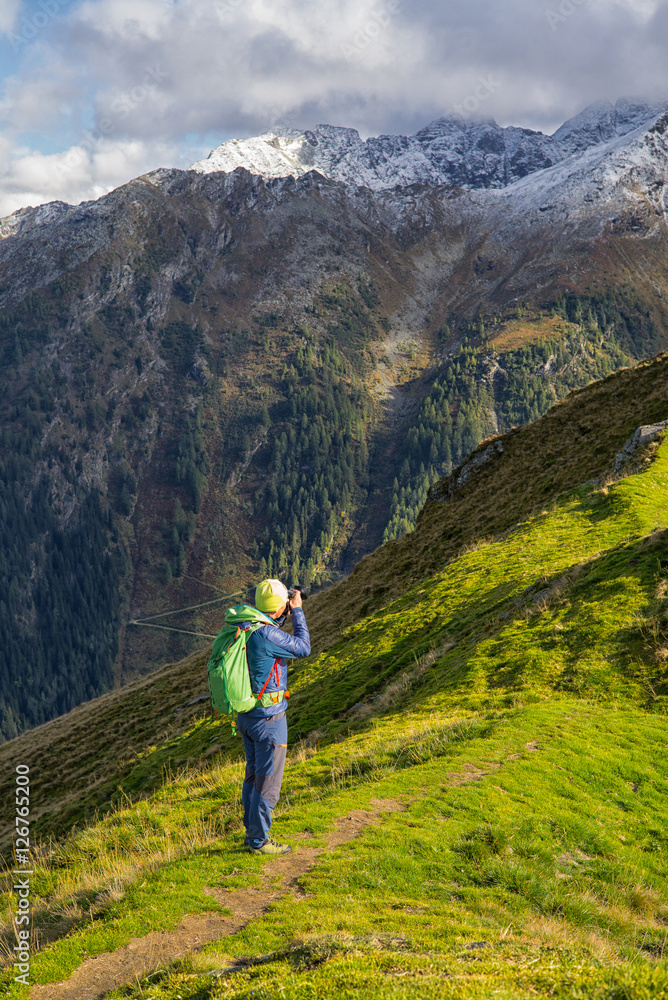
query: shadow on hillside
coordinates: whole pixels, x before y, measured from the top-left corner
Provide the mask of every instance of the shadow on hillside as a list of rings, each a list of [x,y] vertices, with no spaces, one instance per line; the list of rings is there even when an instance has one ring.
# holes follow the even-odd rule
[[[519,599],[508,596],[517,592],[519,584],[514,578],[479,592],[475,601],[464,600],[445,616],[432,606],[427,612],[415,610],[403,599],[354,627],[354,639],[372,652],[360,656],[344,670],[337,669],[337,650],[343,659],[353,635],[345,633],[327,652],[327,667],[313,679],[301,681],[301,674],[309,672],[309,663],[295,670],[296,690],[292,705],[291,740],[303,738],[316,732],[327,742],[337,738],[341,731],[363,731],[371,725],[370,718],[350,720],[349,713],[362,704],[374,705],[390,685],[399,685],[391,700],[382,700],[383,711],[370,711],[371,716],[396,710],[407,696],[414,697],[420,687],[428,694],[431,680],[442,671],[437,670],[438,654],[445,646],[465,647],[482,627],[489,629],[494,621],[508,615]],[[389,616],[395,625],[398,616],[405,617],[406,625],[389,648],[383,649]],[[457,680],[466,679],[466,658],[455,661]],[[418,686],[401,676],[421,674]],[[422,620],[416,627],[414,614],[420,615]],[[422,669],[426,658],[430,660],[429,668]]]
[[[365,648],[374,650],[342,671],[335,668],[337,647],[343,656],[351,637],[343,637],[329,651],[332,667],[301,687],[297,671],[297,691],[291,723],[291,739],[316,738],[321,746],[340,738],[342,733],[362,732],[372,727],[374,717],[389,714],[441,691],[456,703],[458,691],[467,696],[475,685],[482,699],[486,692],[513,695],[532,689],[605,697],[617,692],[649,706],[668,694],[668,668],[660,656],[668,653],[668,595],[662,602],[654,596],[659,575],[668,576],[668,532],[664,531],[614,547],[589,561],[579,562],[551,577],[542,577],[518,594],[518,581],[507,580],[459,606],[446,619],[431,611],[421,627],[414,628],[409,607],[391,607],[355,629],[355,637]],[[619,607],[640,590],[644,594],[637,625],[619,625]],[[407,631],[381,652],[387,617],[406,614]],[[497,644],[499,653],[491,670],[481,671],[478,647],[484,641],[487,657]],[[604,516],[604,504],[585,497],[581,507],[593,520]],[[513,648],[512,626],[532,630],[528,646],[525,638]],[[598,668],[587,668],[586,663],[599,644]],[[605,660],[605,650],[616,649],[613,659]]]
[[[561,660],[561,669],[546,667],[536,676],[536,662],[521,656],[487,674],[487,682],[490,689],[523,690],[538,683],[541,687],[579,695],[605,697],[614,694],[636,695],[646,708],[655,706],[668,692],[668,664],[660,657],[668,652],[668,595],[657,596],[661,577],[668,578],[668,532],[664,530],[628,543],[623,543],[588,561],[576,564],[565,572],[540,581],[528,591],[524,609],[519,609],[515,620],[525,619],[529,627],[536,627],[531,644],[536,654],[557,655]],[[636,612],[634,624],[619,625],[619,604],[626,606],[639,589],[644,594],[643,602]],[[599,663],[605,662],[605,669],[595,666],[597,642],[600,650]],[[605,650],[616,649],[616,656],[605,658]],[[593,517],[601,516],[597,506]],[[555,626],[548,631],[550,620]]]

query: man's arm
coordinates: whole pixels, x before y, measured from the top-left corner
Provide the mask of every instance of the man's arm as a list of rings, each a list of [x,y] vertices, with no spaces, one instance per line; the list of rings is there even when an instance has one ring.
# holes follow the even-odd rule
[[[276,626],[263,626],[261,630],[268,644],[268,651],[277,657],[300,658],[309,656],[311,651],[309,630],[306,624],[304,613],[301,607],[295,605],[292,609],[293,635],[289,635]]]

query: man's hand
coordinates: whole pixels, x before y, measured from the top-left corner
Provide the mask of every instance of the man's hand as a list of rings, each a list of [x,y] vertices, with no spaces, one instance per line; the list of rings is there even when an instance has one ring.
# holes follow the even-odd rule
[[[301,592],[297,590],[292,598],[289,602],[289,606],[290,610],[302,607],[302,597]]]

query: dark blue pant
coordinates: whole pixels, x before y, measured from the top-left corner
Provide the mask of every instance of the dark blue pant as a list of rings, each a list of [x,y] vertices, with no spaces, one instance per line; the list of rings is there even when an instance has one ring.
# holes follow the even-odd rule
[[[271,810],[278,802],[286,757],[287,739],[287,721],[285,712],[265,718],[250,718],[242,713],[237,715],[237,727],[242,736],[246,755],[246,769],[242,792],[242,801],[244,812],[244,824],[249,845],[255,848],[261,847],[268,839],[271,826]]]

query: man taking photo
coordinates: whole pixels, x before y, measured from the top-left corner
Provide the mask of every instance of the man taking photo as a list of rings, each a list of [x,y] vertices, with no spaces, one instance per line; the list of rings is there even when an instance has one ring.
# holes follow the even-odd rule
[[[289,845],[276,843],[269,835],[272,821],[270,812],[278,802],[287,752],[287,660],[310,655],[310,637],[302,607],[302,595],[296,588],[291,595],[279,580],[265,579],[257,587],[255,593],[255,607],[277,624],[260,626],[249,636],[246,648],[252,691],[258,699],[257,707],[237,715],[237,727],[242,736],[246,755],[246,769],[242,792],[242,801],[246,834],[245,843],[250,853],[277,856],[289,853],[292,849]],[[292,616],[293,636],[283,632],[280,627],[288,615]]]

